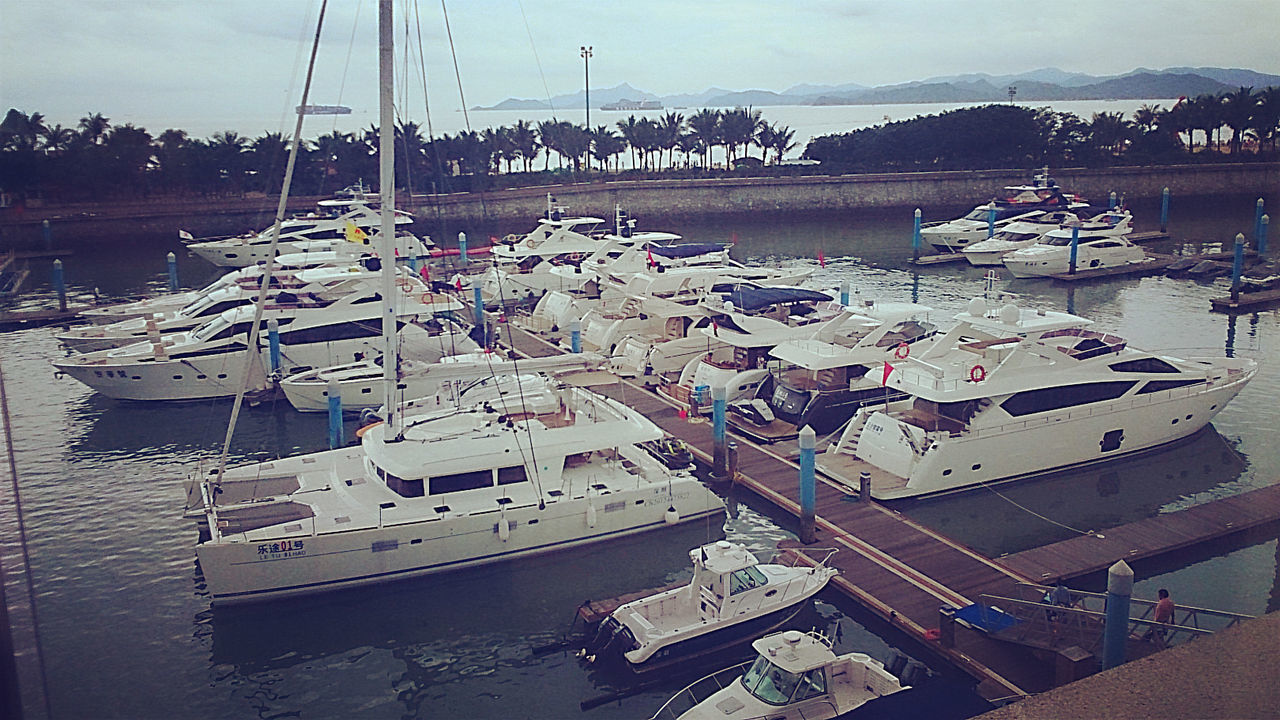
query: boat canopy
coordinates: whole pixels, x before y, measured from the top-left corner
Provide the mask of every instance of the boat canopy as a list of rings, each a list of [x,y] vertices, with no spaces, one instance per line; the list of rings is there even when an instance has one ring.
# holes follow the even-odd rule
[[[776,304],[800,302],[814,302],[831,301],[831,297],[824,293],[806,289],[791,287],[762,287],[760,288],[741,288],[727,294],[721,295],[723,299],[733,303],[734,308],[750,312],[762,309]]]
[[[685,258],[722,251],[728,246],[718,243],[685,243],[677,245],[654,245],[649,248],[653,254],[669,258]]]

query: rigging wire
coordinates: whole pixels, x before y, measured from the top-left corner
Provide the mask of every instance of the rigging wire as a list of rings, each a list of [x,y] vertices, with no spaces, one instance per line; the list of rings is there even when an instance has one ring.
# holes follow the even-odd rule
[[[0,367],[0,419],[2,417],[7,457],[11,475],[13,503],[18,525],[19,541],[23,561],[24,575],[31,616],[33,638],[46,718],[53,718],[43,647],[39,631],[40,625],[37,609],[33,577],[33,569],[31,565],[23,510],[20,497],[17,466],[9,408],[2,367]]]
[[[304,113],[298,112],[296,121],[293,141],[282,185],[282,189],[265,262],[253,319],[247,338],[242,382],[236,394],[217,468],[217,482],[221,482],[225,471],[225,467],[237,419],[244,400],[249,379],[255,359],[261,364],[261,356],[258,347],[261,325],[282,223],[286,210],[290,187],[300,144]],[[328,0],[322,0],[300,104],[306,106],[311,85]],[[384,262],[394,260],[384,257]]]
[[[540,78],[542,82],[549,107],[551,108],[553,121],[557,121],[556,110],[546,80],[535,45],[534,40],[523,5],[519,0],[516,3],[520,11],[522,19],[524,23],[530,46]]]
[[[441,0],[442,11],[454,69],[457,82],[461,106],[464,118],[464,122],[468,132],[471,131],[467,109],[456,54],[456,50],[452,36],[448,17],[446,4],[445,0]]]

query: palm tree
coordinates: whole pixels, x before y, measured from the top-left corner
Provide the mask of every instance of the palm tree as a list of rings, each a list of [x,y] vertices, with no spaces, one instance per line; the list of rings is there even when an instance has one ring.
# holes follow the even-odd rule
[[[1273,86],[1264,89],[1259,94],[1258,104],[1256,115],[1255,128],[1258,132],[1260,141],[1269,144],[1273,151],[1276,147],[1276,141],[1280,125],[1280,87]]]
[[[1104,112],[1093,114],[1089,129],[1095,146],[1113,155],[1117,155],[1124,151],[1126,143],[1129,139],[1131,126],[1123,117],[1122,112],[1111,113]]]
[[[65,128],[58,123],[51,127],[46,127],[43,133],[42,149],[47,154],[58,154],[67,150],[72,144],[77,136],[72,128]]]
[[[1160,123],[1165,113],[1158,105],[1143,104],[1134,114],[1134,123],[1144,134],[1152,132]]]
[[[669,166],[674,166],[674,149],[679,142],[685,124],[684,117],[679,113],[672,111],[663,115],[657,123],[659,133],[660,147],[669,152]]]
[[[102,143],[110,126],[109,118],[104,117],[101,113],[92,113],[80,119],[78,126],[80,128],[81,138],[89,144],[97,145]]]
[[[737,155],[736,150],[741,145],[746,152],[755,141],[755,135],[761,123],[761,112],[747,107],[738,107],[733,110],[724,113],[720,124],[722,135],[721,139],[726,148],[728,162],[731,166]]]
[[[701,158],[705,156],[706,146],[698,136],[692,132],[688,132],[681,135],[678,145],[679,150],[685,155],[685,167],[689,167],[691,163],[691,157],[696,154]]]
[[[765,151],[763,160],[767,163],[769,150],[773,150],[775,154],[775,162],[781,162],[785,154],[796,147],[794,140],[794,130],[784,125],[778,125],[762,122],[756,134],[757,144]]]
[[[558,132],[560,128],[559,122],[552,120],[547,120],[538,122],[537,131],[538,141],[546,151],[546,158],[544,166],[544,171],[549,169],[549,164],[552,152],[559,152]]]
[[[703,109],[689,117],[688,124],[693,135],[697,138],[703,149],[704,157],[703,167],[710,168],[710,149],[720,141],[720,133],[721,111],[709,109]]]
[[[538,135],[534,128],[525,120],[521,119],[511,128],[510,139],[513,145],[515,155],[523,160],[524,171],[529,172],[531,163],[539,151]]]
[[[618,121],[616,125],[621,133],[622,139],[631,150],[632,154],[632,168],[639,168],[638,155],[640,149],[639,140],[639,132],[640,122],[635,115],[631,115],[626,120]]]
[[[626,147],[620,136],[607,126],[601,125],[591,131],[591,153],[601,164],[603,169],[609,170],[609,160],[624,152]]]
[[[211,137],[208,144],[213,164],[223,181],[228,185],[230,190],[237,191],[243,188],[243,177],[246,170],[245,159],[246,147],[248,140],[234,131],[227,130],[216,133]]]
[[[1253,127],[1258,103],[1258,97],[1253,91],[1252,87],[1239,87],[1237,91],[1223,95],[1221,104],[1223,123],[1232,129],[1233,133],[1230,143],[1230,152],[1234,156],[1239,154],[1242,147],[1244,133]]]

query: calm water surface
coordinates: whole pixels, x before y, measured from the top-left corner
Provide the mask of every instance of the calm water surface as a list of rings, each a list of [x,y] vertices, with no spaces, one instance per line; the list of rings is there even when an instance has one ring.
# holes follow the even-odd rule
[[[529,648],[557,639],[581,601],[687,578],[687,549],[723,534],[764,552],[789,534],[757,507],[742,505],[730,520],[665,531],[595,549],[386,586],[244,608],[211,610],[194,563],[195,528],[180,518],[184,498],[180,480],[217,454],[230,403],[148,404],[108,401],[69,379],[55,380],[49,360],[62,354],[49,328],[0,334],[0,354],[8,393],[46,670],[54,715],[60,718],[331,718],[645,718],[684,681],[673,678],[665,685],[582,714],[578,703],[612,687],[563,652],[536,657]],[[1002,278],[996,285],[1027,307],[1075,311],[1142,348],[1233,352],[1263,359],[1260,375],[1205,431],[1170,449],[1089,469],[899,506],[910,516],[988,554],[1011,552],[1271,484],[1280,474],[1280,451],[1274,442],[1280,374],[1272,360],[1280,330],[1274,309],[1233,318],[1208,312],[1210,298],[1225,293],[1227,283],[1147,278],[1066,285]],[[693,240],[738,240],[737,257],[764,262],[826,255],[811,284],[834,289],[845,279],[867,296],[929,304],[944,323],[981,289],[983,270],[956,265],[908,270],[910,216],[856,212],[822,219],[665,223],[642,217],[642,227],[676,231]],[[1257,614],[1279,606],[1276,533],[1229,545],[1212,545],[1138,571],[1137,595],[1154,597],[1156,587],[1169,587],[1178,602]],[[178,251],[183,285],[202,285],[218,273],[166,237],[95,238],[59,238],[75,251],[64,260],[72,299],[155,291],[165,285],[164,253]],[[327,439],[324,416],[297,414],[284,403],[246,411],[231,450],[236,463],[322,449]],[[1254,197],[1176,202],[1170,230],[1180,239],[1154,249],[1225,241],[1252,228]],[[11,493],[4,491],[0,511],[7,586],[27,688],[38,688],[32,628]],[[919,649],[851,608],[822,602],[818,624],[842,627],[841,650],[861,648],[886,661],[895,647],[919,656]],[[48,264],[34,264],[28,294],[17,306],[52,304]],[[1138,229],[1151,229],[1158,208],[1138,206]],[[964,209],[925,207],[926,219],[940,219]],[[38,693],[28,691],[30,716],[42,716]],[[528,227],[493,227],[475,233],[522,231]]]

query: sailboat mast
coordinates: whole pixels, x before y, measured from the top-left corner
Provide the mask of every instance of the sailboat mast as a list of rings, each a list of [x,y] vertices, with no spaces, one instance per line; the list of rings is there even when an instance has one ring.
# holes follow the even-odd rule
[[[399,440],[401,433],[401,421],[396,394],[398,381],[397,326],[396,302],[397,298],[394,207],[395,191],[394,163],[393,74],[393,48],[392,0],[379,0],[379,181],[381,200],[381,238],[383,311],[382,334],[384,347],[383,360],[385,421],[387,425],[384,436],[387,442]]]

